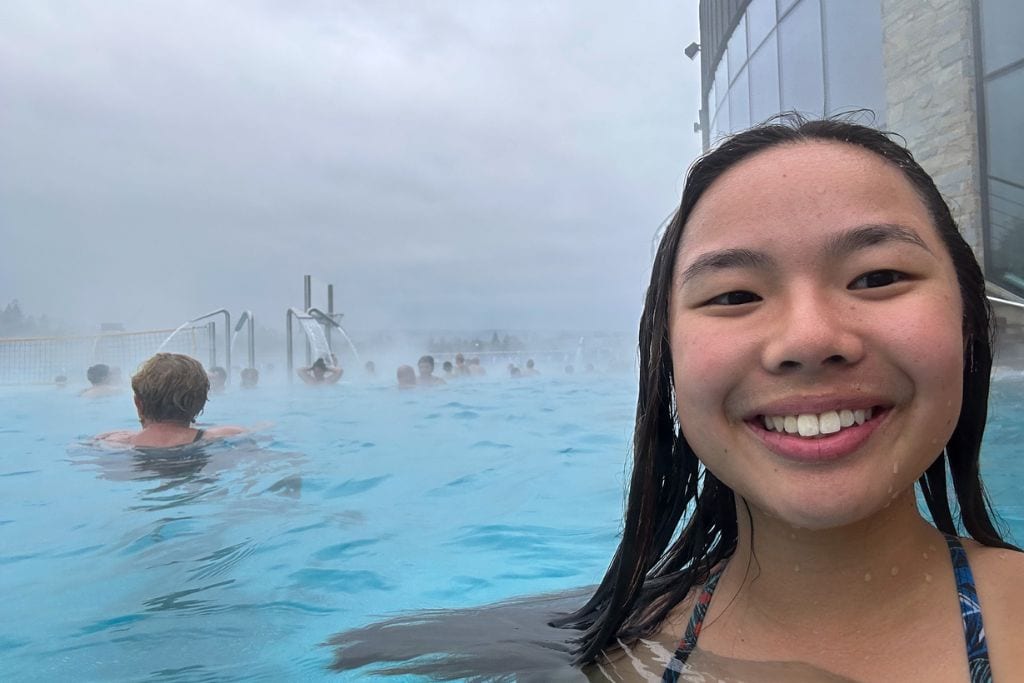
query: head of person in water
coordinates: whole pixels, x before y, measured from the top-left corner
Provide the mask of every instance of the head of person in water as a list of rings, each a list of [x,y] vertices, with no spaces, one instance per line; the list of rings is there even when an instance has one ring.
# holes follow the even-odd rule
[[[101,364],[94,364],[87,369],[87,380],[94,386],[98,386],[108,384],[110,379],[110,369],[108,365],[100,363]]]
[[[554,623],[583,630],[575,662],[590,663],[612,642],[628,642],[652,632],[673,607],[737,550],[740,507],[753,530],[753,517],[777,519],[794,528],[829,530],[879,514],[902,491],[913,506],[913,485],[918,481],[935,527],[956,536],[958,522],[984,546],[1009,547],[995,527],[979,473],[979,451],[986,420],[991,363],[990,320],[982,271],[933,181],[905,148],[878,130],[840,120],[806,121],[794,116],[731,136],[691,165],[678,211],[665,229],[656,253],[640,325],[640,379],[627,507],[619,549],[598,590],[585,607]],[[814,486],[797,485],[799,465],[775,467],[767,444],[783,440],[775,419],[820,402],[815,396],[867,421],[873,410],[883,426],[869,432],[855,465],[844,465],[842,481],[821,475]],[[824,412],[808,427],[807,437],[844,427]],[[812,444],[797,453],[792,438],[780,458],[811,457]],[[949,506],[947,465],[957,505]]]
[[[241,387],[247,389],[254,388],[258,385],[259,377],[259,370],[253,367],[248,367],[241,370]]]
[[[452,362],[448,361],[445,361],[442,366],[444,373],[449,376],[453,374],[454,368]]]
[[[420,357],[417,365],[420,377],[427,377],[431,376],[435,367],[435,359],[430,355],[425,355]]]
[[[375,364],[372,360],[368,360],[364,365],[364,369],[367,375],[375,375]]]
[[[208,374],[210,382],[210,387],[211,391],[220,391],[225,388],[227,380],[227,371],[222,366],[213,366],[210,370]]]
[[[67,376],[63,374],[56,376],[54,380],[55,384],[58,388],[64,388],[67,384]]]
[[[327,363],[323,357],[318,357],[313,363],[311,367],[311,371],[317,381],[322,381],[328,369]]]
[[[198,360],[182,354],[158,353],[143,363],[131,380],[135,404],[142,424],[158,422],[171,422],[190,425],[202,411],[208,398],[210,387],[209,377]]]
[[[416,388],[416,372],[410,365],[402,365],[397,368],[396,373],[397,382],[400,389]]]
[[[533,370],[535,367],[535,363],[533,359],[532,358],[527,360],[526,364],[526,368],[529,370]]]

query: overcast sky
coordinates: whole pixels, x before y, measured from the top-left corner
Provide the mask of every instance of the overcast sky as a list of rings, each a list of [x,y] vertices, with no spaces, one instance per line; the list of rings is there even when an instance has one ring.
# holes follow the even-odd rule
[[[168,327],[216,308],[252,309],[261,323],[283,327],[285,309],[302,304],[302,275],[313,275],[315,305],[326,306],[325,284],[334,282],[336,303],[349,329],[634,329],[651,260],[651,237],[676,204],[686,168],[698,153],[699,65],[683,56],[683,47],[698,39],[696,0],[531,2],[513,1],[240,0],[124,2],[5,0],[0,6],[0,304],[17,298],[25,309],[93,331],[101,321],[120,321],[129,329]]]

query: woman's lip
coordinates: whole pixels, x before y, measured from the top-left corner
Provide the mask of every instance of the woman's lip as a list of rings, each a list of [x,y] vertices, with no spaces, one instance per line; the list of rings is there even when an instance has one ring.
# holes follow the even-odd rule
[[[752,420],[761,416],[779,416],[809,414],[819,415],[828,411],[853,410],[864,410],[871,408],[878,410],[891,408],[892,403],[879,397],[871,397],[860,396],[851,398],[835,397],[812,399],[798,399],[778,401],[763,405],[745,416],[745,420]]]
[[[874,432],[889,414],[890,409],[886,408],[877,410],[870,420],[844,428],[837,433],[810,438],[767,430],[759,421],[753,420],[745,422],[751,431],[775,454],[785,459],[797,462],[810,464],[834,461],[849,455],[858,449]]]

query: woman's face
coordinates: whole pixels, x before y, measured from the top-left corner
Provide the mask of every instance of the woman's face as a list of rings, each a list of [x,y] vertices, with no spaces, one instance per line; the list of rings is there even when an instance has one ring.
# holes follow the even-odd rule
[[[955,426],[961,408],[963,351],[961,301],[953,265],[921,200],[899,170],[868,151],[842,143],[802,142],[770,149],[745,160],[720,177],[700,199],[686,223],[676,260],[671,293],[670,336],[679,420],[685,436],[705,466],[752,506],[792,525],[807,528],[832,528],[864,519],[909,488],[942,450]]]

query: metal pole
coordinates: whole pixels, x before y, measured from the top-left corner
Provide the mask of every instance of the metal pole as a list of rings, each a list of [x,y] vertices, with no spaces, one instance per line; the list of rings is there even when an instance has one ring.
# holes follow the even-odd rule
[[[304,275],[304,304],[303,313],[308,312],[312,305],[311,298],[311,275]],[[307,368],[312,365],[312,350],[307,334],[306,337],[305,351],[306,349],[305,359]]]
[[[286,363],[287,375],[289,383],[292,381],[293,369],[293,347],[292,310],[288,309],[286,316],[286,352],[287,356]]]
[[[327,312],[333,321],[334,305],[334,293],[333,284],[328,284],[327,289]],[[331,337],[332,331],[330,325],[325,326],[325,333],[328,347],[333,349],[331,342]]]
[[[216,364],[216,323],[212,321],[207,323],[207,327],[209,339],[210,351],[210,368],[214,367]]]
[[[231,368],[231,338],[232,330],[230,313],[226,309],[223,311],[225,318],[225,342],[226,372],[225,386],[230,385],[232,369]]]
[[[255,345],[254,322],[254,317],[250,311],[248,322],[249,329],[248,330],[248,367],[255,368]]]

